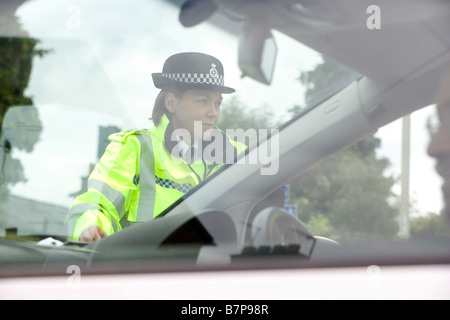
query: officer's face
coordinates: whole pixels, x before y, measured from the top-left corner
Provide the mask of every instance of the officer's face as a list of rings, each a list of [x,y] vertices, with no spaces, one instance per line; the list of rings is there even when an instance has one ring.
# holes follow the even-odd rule
[[[191,136],[191,141],[201,138],[205,139],[209,138],[211,129],[215,127],[220,117],[220,107],[223,99],[221,93],[215,91],[205,90],[187,90],[181,97],[177,97],[173,94],[169,94],[166,99],[166,107],[172,114],[172,123],[175,129],[187,129]]]
[[[436,159],[436,170],[442,177],[444,181],[442,188],[445,204],[445,210],[447,221],[450,221],[450,82],[448,86],[444,86],[444,92],[441,93],[441,97],[438,102],[438,111],[440,123],[438,130],[433,136],[428,147],[428,154]]]

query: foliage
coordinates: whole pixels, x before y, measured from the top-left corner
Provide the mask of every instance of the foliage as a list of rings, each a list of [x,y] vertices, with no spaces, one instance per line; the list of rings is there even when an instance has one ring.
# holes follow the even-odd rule
[[[314,225],[319,221],[325,222],[324,235],[319,228],[316,234],[330,237],[336,240],[341,239],[348,240],[358,238],[395,236],[398,230],[396,200],[396,196],[390,191],[395,181],[394,176],[386,177],[384,173],[389,165],[388,159],[376,157],[376,150],[380,145],[380,140],[374,136],[369,136],[330,157],[291,183],[291,196],[297,205],[300,219]],[[306,108],[311,106],[340,89],[358,76],[356,73],[325,57],[322,64],[317,65],[315,69],[301,74],[299,79],[306,88],[305,98]],[[301,106],[294,106],[290,111],[294,115],[305,108]]]
[[[8,15],[0,16],[3,30],[1,34],[10,34],[16,36],[6,36],[0,37],[0,128],[2,128],[3,120],[8,108],[12,106],[33,105],[32,98],[24,95],[26,90],[32,69],[32,63],[35,56],[42,57],[51,51],[37,48],[39,40],[28,37],[28,35],[22,28],[14,14]]]
[[[349,83],[350,83],[359,76],[357,73],[326,57],[323,57],[323,63],[317,65],[315,69],[307,72],[302,72],[298,79],[306,88],[305,101],[306,107],[310,107],[337,92]],[[297,111],[302,106],[295,106],[293,111]]]
[[[273,113],[266,105],[258,109],[249,109],[245,106],[237,95],[233,95],[231,98],[226,100],[221,110],[220,122],[216,125],[222,129],[237,129],[239,128],[245,130],[250,129],[269,129],[277,126]]]
[[[306,223],[314,234],[328,237],[335,240],[349,240],[357,238],[396,236],[398,230],[398,212],[396,197],[391,190],[396,178],[384,174],[389,164],[388,159],[376,157],[376,149],[380,147],[380,140],[374,136],[369,136],[328,158],[290,183],[291,187],[290,203],[297,204],[299,218]],[[223,106],[221,120],[218,125],[221,129],[234,128],[241,128],[245,130],[249,128],[272,128],[277,125],[272,112],[263,107],[258,110],[248,110],[236,96]],[[325,58],[324,62],[311,71],[302,74],[298,79],[307,87],[305,99],[307,104],[311,104],[316,98],[311,97],[326,91],[327,85],[337,79],[355,77],[354,73]],[[294,106],[290,111],[293,116],[306,108],[301,106]]]
[[[4,32],[16,36],[0,37],[0,140],[2,144],[0,152],[0,202],[5,202],[9,196],[8,186],[26,180],[23,167],[20,161],[12,157],[12,148],[31,152],[39,138],[42,129],[37,109],[33,105],[32,98],[24,95],[27,87],[32,69],[32,63],[35,56],[41,57],[50,51],[37,48],[38,40],[30,38],[22,29],[15,16],[8,16],[0,16],[1,21],[5,28]],[[28,106],[28,112],[15,112],[12,118],[13,125],[6,129],[10,130],[7,141],[3,136],[5,132],[4,119],[9,108],[17,106]],[[8,216],[0,206],[0,226],[7,226]]]
[[[39,41],[29,38],[0,38],[0,56],[2,57],[0,61],[0,123],[2,123],[7,110],[10,106],[17,105],[33,105],[32,98],[24,96],[24,92],[27,86],[32,67],[32,60],[35,55],[42,56],[47,51],[34,49]]]
[[[450,236],[450,229],[442,222],[442,218],[440,215],[432,213],[428,213],[428,215],[414,218],[410,219],[410,233],[412,237],[423,236]]]
[[[318,214],[313,216],[308,220],[307,226],[310,232],[315,235],[319,235],[338,241],[340,240],[340,236],[335,233],[334,234],[333,228],[330,223],[330,220],[322,214]]]
[[[334,240],[343,239],[350,239],[362,237],[394,236],[397,232],[397,209],[388,201],[396,196],[390,191],[395,181],[393,177],[385,177],[383,173],[388,164],[387,159],[376,159],[373,147],[379,144],[376,138],[369,137],[335,154],[310,170],[291,183],[291,196],[297,205],[300,219],[304,221],[314,220],[319,215],[327,218],[335,235]]]

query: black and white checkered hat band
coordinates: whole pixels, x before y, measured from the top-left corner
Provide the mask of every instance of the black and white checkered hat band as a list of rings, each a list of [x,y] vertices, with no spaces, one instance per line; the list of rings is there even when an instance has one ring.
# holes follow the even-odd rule
[[[179,82],[187,83],[202,84],[210,84],[215,85],[224,86],[224,80],[223,75],[217,75],[213,77],[209,74],[198,74],[196,73],[192,74],[188,73],[166,74],[162,73],[161,76],[169,78]]]

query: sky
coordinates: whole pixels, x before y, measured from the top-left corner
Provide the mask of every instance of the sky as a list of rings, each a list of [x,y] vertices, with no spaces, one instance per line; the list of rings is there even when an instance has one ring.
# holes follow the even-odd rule
[[[304,89],[296,79],[302,71],[312,70],[321,60],[320,55],[279,33],[273,32],[279,48],[273,83],[268,94],[268,87],[247,78],[242,78],[237,66],[237,40],[226,33],[217,33],[217,39],[211,39],[208,27],[203,25],[186,30],[179,24],[166,22],[177,20],[177,12],[170,7],[157,6],[159,1],[136,0],[132,2],[76,0],[78,1],[41,0],[46,6],[36,6],[36,1],[30,1],[21,6],[17,13],[24,28],[34,37],[41,39],[40,47],[54,49],[47,57],[35,59],[26,95],[32,96],[43,120],[51,117],[60,119],[56,122],[45,123],[40,142],[32,155],[15,150],[14,157],[19,157],[25,164],[28,183],[19,183],[12,189],[14,193],[47,200],[68,207],[73,199],[70,194],[79,190],[81,183],[80,176],[87,176],[88,164],[97,162],[97,146],[92,137],[98,135],[98,125],[114,125],[123,129],[146,128],[152,125],[149,119],[153,101],[158,91],[151,83],[151,72],[160,72],[165,59],[173,53],[183,51],[202,51],[220,58],[225,67],[225,84],[237,88],[246,105],[251,108],[270,107],[281,117],[285,117],[289,108],[302,103]],[[435,112],[431,107],[414,114],[412,120],[411,173],[411,195],[419,212],[438,212],[442,206],[439,187],[440,181],[434,171],[433,162],[425,153],[428,137],[425,129],[425,120]],[[379,155],[389,158],[391,163],[390,172],[398,176],[401,171],[401,161],[398,151],[401,147],[401,120],[378,130],[377,135],[383,140]],[[37,182],[43,181],[45,175],[67,177],[63,179],[48,179],[50,186],[44,191]],[[133,15],[133,20],[124,25],[124,18],[128,15]],[[70,141],[84,142],[81,149]],[[172,37],[183,32],[184,38]]]

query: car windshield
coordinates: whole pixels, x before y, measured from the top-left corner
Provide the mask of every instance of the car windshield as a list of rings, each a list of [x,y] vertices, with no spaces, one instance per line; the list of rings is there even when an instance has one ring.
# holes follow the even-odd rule
[[[220,128],[275,128],[306,108],[334,93],[355,79],[358,75],[336,64],[337,70],[348,77],[336,77],[319,88],[310,89],[315,81],[305,77],[325,61],[322,55],[279,32],[273,32],[279,49],[271,87],[242,76],[237,63],[238,35],[208,22],[193,28],[185,28],[178,22],[179,8],[168,1],[137,1],[130,3],[122,1],[81,1],[74,4],[58,1],[29,1],[19,6],[15,15],[5,17],[1,42],[2,58],[3,142],[11,145],[9,151],[3,154],[2,171],[2,223],[0,229],[2,236],[16,232],[19,236],[32,235],[66,236],[65,216],[75,197],[86,189],[86,181],[93,167],[103,153],[108,142],[108,136],[114,132],[152,127],[151,112],[158,89],[153,86],[151,74],[160,71],[166,58],[174,53],[186,51],[204,52],[220,57],[225,69],[225,82],[236,89],[236,94],[225,98]]]
[[[195,217],[206,210],[226,211],[239,226],[236,231],[239,244],[244,248],[255,239],[244,229],[252,227],[251,213],[264,209],[264,201],[277,194],[285,198],[278,207],[290,215],[278,226],[295,224],[307,239],[325,239],[331,243],[378,239],[402,239],[414,236],[447,236],[449,231],[438,222],[443,203],[433,160],[426,155],[426,145],[437,124],[429,87],[422,100],[408,101],[401,88],[391,94],[389,90],[406,79],[422,72],[421,67],[433,59],[425,54],[403,59],[391,54],[396,59],[379,69],[373,65],[388,60],[375,44],[367,49],[368,54],[379,54],[374,63],[364,50],[340,39],[306,32],[301,37],[295,32],[303,27],[324,31],[340,21],[324,15],[319,22],[295,1],[289,2],[293,21],[300,21],[294,27],[286,28],[280,18],[271,20],[268,38],[261,42],[265,47],[255,53],[263,56],[262,60],[242,61],[242,49],[256,47],[244,37],[251,10],[235,13],[232,1],[207,1],[203,3],[224,3],[224,7],[206,17],[190,16],[188,2],[173,0],[84,0],[72,1],[50,0],[25,1],[10,1],[0,5],[0,104],[1,108],[0,239],[5,242],[15,241],[47,244],[52,238],[59,243],[85,245],[80,234],[74,237],[68,223],[69,210],[83,199],[92,174],[101,174],[98,164],[113,139],[155,128],[151,114],[160,89],[155,87],[152,74],[161,72],[167,57],[180,52],[200,52],[214,56],[223,63],[225,85],[236,89],[235,93],[222,95],[218,128],[227,133],[254,130],[256,137],[245,136],[243,143],[248,156],[252,151],[252,138],[262,145],[268,131],[275,139],[279,134],[288,142],[280,148],[280,167],[265,180],[252,180],[252,167],[226,176],[221,174],[236,166],[226,166],[197,188],[182,182],[174,184],[167,178],[154,177],[163,187],[184,192],[186,196],[171,199],[162,209],[161,218],[178,219],[169,214],[178,204],[204,188],[202,197],[212,199],[205,204],[196,200],[189,204]],[[138,223],[135,212],[126,216],[116,203],[138,206],[138,199],[122,190],[118,197],[102,184],[101,202],[103,196],[116,199],[107,204],[116,211],[117,217],[103,216],[114,231]],[[261,214],[257,220],[263,225],[279,214],[276,210]],[[143,177],[133,173],[129,181],[144,190]],[[360,117],[344,119],[351,107],[360,111]],[[330,42],[337,51],[327,50],[335,59],[323,54]],[[370,95],[376,92],[386,100],[381,103]],[[312,243],[304,254],[308,256],[315,247]],[[398,113],[387,110],[398,103]],[[284,247],[286,234],[281,234],[280,242]],[[339,95],[338,103],[328,99]],[[176,238],[176,243],[183,242],[184,237]],[[223,175],[221,182],[211,183]],[[270,53],[277,54],[270,62]],[[257,80],[259,73],[266,78]]]

